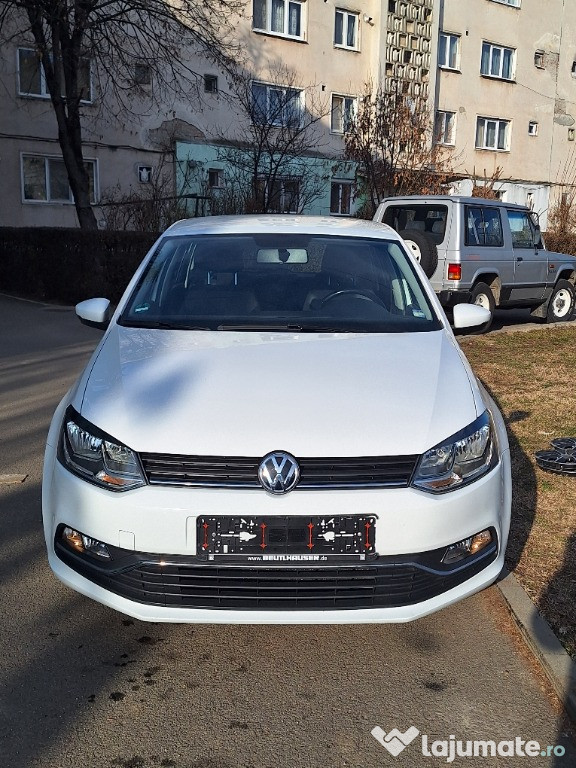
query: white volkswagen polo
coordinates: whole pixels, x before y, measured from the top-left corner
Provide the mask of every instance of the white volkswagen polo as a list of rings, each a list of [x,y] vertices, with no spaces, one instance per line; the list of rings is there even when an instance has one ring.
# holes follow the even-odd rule
[[[161,622],[327,623],[407,621],[428,614],[477,591],[496,580],[503,566],[511,509],[510,459],[504,421],[490,396],[474,376],[425,277],[395,232],[381,224],[341,219],[291,216],[208,217],[180,222],[168,229],[147,255],[113,314],[106,299],[83,301],[76,309],[81,321],[106,329],[88,366],[55,412],[47,443],[43,488],[43,516],[49,562],[58,579],[79,592],[137,619]],[[454,307],[455,328],[486,323],[486,309],[465,304]]]

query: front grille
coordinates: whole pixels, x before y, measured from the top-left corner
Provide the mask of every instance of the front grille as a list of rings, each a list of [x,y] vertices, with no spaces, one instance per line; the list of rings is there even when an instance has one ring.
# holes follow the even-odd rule
[[[146,555],[126,552],[126,559],[133,562],[119,570],[106,569],[74,554],[57,542],[56,549],[59,557],[71,567],[94,583],[129,600],[152,605],[205,609],[254,610],[330,610],[395,607],[414,604],[434,597],[462,583],[486,567],[498,556],[496,542],[465,566],[441,572],[419,564],[413,560],[437,559],[438,552],[412,556],[380,557],[375,564],[347,566],[232,566],[200,565],[190,558],[172,557],[168,563],[161,562],[159,556],[147,556],[154,559],[134,561]]]
[[[299,458],[300,479],[296,489],[339,489],[354,488],[407,487],[419,456],[397,456],[317,458]],[[208,487],[249,488],[261,488],[258,478],[258,468],[262,458],[207,456],[191,456],[149,453],[144,453],[140,456],[148,482],[153,485],[166,485]]]

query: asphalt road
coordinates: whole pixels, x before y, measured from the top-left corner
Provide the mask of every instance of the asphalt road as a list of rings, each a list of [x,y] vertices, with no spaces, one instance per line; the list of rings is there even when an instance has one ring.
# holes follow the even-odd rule
[[[531,317],[529,309],[497,309],[494,314],[494,318],[490,331],[513,329],[517,329],[528,330],[534,328],[541,328],[547,325],[540,320],[537,320]],[[576,308],[569,320],[572,321],[576,320]]]
[[[433,616],[407,625],[320,627],[195,626],[147,624],[134,621],[70,591],[54,579],[46,563],[40,519],[42,446],[52,411],[89,356],[100,334],[79,324],[71,311],[0,297],[0,768],[380,768],[384,766],[427,766],[449,762],[451,747],[457,740],[507,742],[495,757],[456,757],[452,765],[526,766],[576,766],[576,751],[559,707],[533,660],[521,642],[495,587]],[[373,727],[404,732],[413,726],[420,734],[396,757],[371,735]],[[517,740],[538,742],[546,755],[531,757],[510,756],[517,748]],[[425,735],[430,756],[421,754]]]

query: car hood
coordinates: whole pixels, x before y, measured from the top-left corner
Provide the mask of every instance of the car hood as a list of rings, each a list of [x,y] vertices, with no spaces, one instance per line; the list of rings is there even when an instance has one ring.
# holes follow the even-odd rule
[[[483,407],[477,385],[452,336],[444,331],[409,334],[359,334],[180,331],[125,328],[113,325],[79,383],[72,404],[88,421],[137,451],[197,455],[261,456],[273,450],[285,450],[297,456],[333,456],[404,455],[421,453],[473,421]]]

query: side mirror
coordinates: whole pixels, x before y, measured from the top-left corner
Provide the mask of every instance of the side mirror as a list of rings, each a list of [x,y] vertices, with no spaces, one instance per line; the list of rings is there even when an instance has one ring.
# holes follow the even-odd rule
[[[76,305],[75,312],[82,323],[90,327],[93,327],[104,331],[108,326],[110,318],[110,300],[103,298],[94,298],[83,301]]]
[[[464,303],[453,306],[453,324],[455,329],[462,329],[480,326],[489,323],[491,319],[491,314],[490,310],[475,304]]]

